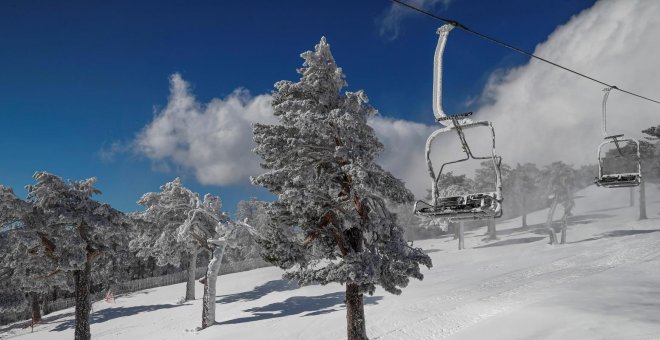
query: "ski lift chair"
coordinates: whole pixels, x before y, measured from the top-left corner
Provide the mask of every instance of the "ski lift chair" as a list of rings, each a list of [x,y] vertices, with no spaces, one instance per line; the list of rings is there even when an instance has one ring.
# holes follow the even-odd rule
[[[598,150],[599,173],[595,180],[595,185],[602,187],[609,188],[632,187],[640,185],[641,181],[641,168],[640,145],[638,140],[631,138],[623,138],[623,134],[618,135],[609,136],[599,145]],[[637,172],[632,172],[605,174],[605,169],[603,157],[603,147],[610,144],[614,144],[619,154],[617,157],[623,157],[636,164]],[[630,145],[635,145],[635,157],[631,158],[629,155],[625,155],[619,143],[626,142]]]
[[[623,138],[624,134],[612,135],[608,135],[606,128],[606,107],[607,101],[610,91],[617,87],[609,87],[604,89],[605,92],[602,105],[602,123],[604,140],[598,147],[598,158],[599,170],[598,175],[595,179],[595,184],[600,187],[611,188],[632,187],[640,185],[642,176],[641,171],[641,165],[640,144],[638,140],[633,138]],[[614,144],[619,155],[616,157],[622,157],[632,163],[635,163],[637,171],[631,172],[605,174],[605,169],[602,151],[603,151],[603,146]],[[634,145],[634,156],[626,155],[620,146],[624,141],[629,145]]]
[[[426,158],[429,174],[432,179],[432,202],[428,203],[419,199],[414,206],[414,213],[423,216],[447,219],[455,221],[476,220],[502,217],[502,185],[500,168],[501,164],[501,157],[495,154],[495,133],[491,122],[485,121],[470,122],[466,123],[460,119],[473,114],[469,113],[441,118],[437,121],[451,120],[454,126],[448,126],[434,131],[427,140],[426,147]],[[495,191],[443,197],[439,196],[438,183],[445,166],[471,160],[492,160],[495,176]],[[435,138],[444,133],[450,133],[454,131],[458,134],[465,157],[460,159],[443,163],[436,177],[430,156],[432,144]],[[492,151],[490,156],[474,156],[465,138],[464,130],[483,126],[489,127],[492,138]]]
[[[439,37],[434,58],[433,109],[436,121],[446,126],[431,133],[426,143],[426,158],[429,175],[432,179],[431,193],[432,199],[431,203],[420,200],[414,204],[414,213],[418,215],[457,221],[475,220],[493,218],[498,218],[502,216],[502,200],[501,157],[497,156],[495,150],[495,133],[491,122],[485,121],[474,122],[467,118],[472,112],[451,116],[447,116],[444,112],[442,106],[442,57],[449,32],[454,28],[454,24],[447,24],[436,30]],[[445,166],[471,160],[492,160],[495,176],[495,191],[443,197],[439,196],[438,184]],[[451,133],[455,131],[458,135],[465,157],[461,159],[443,163],[436,177],[430,156],[432,144],[435,138],[444,133]],[[492,138],[492,150],[490,156],[474,156],[465,138],[464,130],[479,127],[489,127]]]

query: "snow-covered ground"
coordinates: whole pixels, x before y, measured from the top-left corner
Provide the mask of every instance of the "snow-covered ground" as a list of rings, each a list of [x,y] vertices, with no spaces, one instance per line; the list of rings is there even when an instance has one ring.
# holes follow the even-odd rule
[[[485,228],[466,232],[466,250],[457,251],[457,242],[450,237],[414,242],[431,254],[434,268],[424,271],[424,281],[412,281],[399,297],[380,290],[365,299],[368,336],[375,339],[660,339],[660,196],[655,186],[648,186],[648,220],[637,221],[638,207],[628,207],[628,190],[590,187],[580,192],[568,234],[568,244],[552,246],[547,244],[547,235],[534,227],[527,230],[519,228],[520,218],[498,224],[499,241],[482,241]],[[345,337],[344,289],[338,285],[300,287],[281,279],[281,271],[275,267],[250,271],[221,276],[218,281],[217,324],[203,331],[195,331],[201,321],[201,299],[182,304],[178,303],[185,290],[183,284],[147,290],[120,297],[114,304],[94,302],[91,329],[93,339],[340,339]],[[35,328],[33,333],[17,325],[0,326],[0,338],[60,340],[73,338],[73,317],[71,309],[45,316],[45,322]],[[540,211],[528,216],[529,225],[543,223],[546,211]],[[198,284],[197,297],[202,297],[202,286]]]

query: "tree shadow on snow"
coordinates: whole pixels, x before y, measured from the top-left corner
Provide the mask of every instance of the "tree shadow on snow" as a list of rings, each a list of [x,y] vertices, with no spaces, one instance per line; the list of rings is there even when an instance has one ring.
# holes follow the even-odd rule
[[[439,252],[443,250],[438,248],[433,248],[431,249],[423,249],[422,251],[426,254],[437,252]]]
[[[592,223],[594,219],[598,219],[598,220],[611,217],[615,217],[613,216],[615,215],[598,213],[599,214],[587,214],[572,216],[568,219],[569,225],[572,224],[587,224]]]
[[[646,234],[656,232],[660,232],[660,229],[654,229],[650,230],[616,230],[608,232],[603,233],[598,236],[568,243],[578,243],[597,240],[605,238],[628,236],[642,234]]]
[[[302,316],[311,316],[325,314],[345,308],[344,302],[345,296],[345,292],[337,292],[318,296],[297,296],[289,298],[284,301],[271,304],[265,306],[252,308],[245,310],[245,312],[252,312],[251,316],[233,319],[217,323],[218,325],[227,324],[236,324],[289,316],[303,314]],[[364,296],[364,305],[375,304],[384,297],[380,296]]]
[[[41,325],[53,323],[60,319],[70,317],[74,315],[73,311],[69,313],[64,313],[54,314],[54,311],[53,314],[42,317],[42,319],[35,327]],[[29,328],[31,325],[31,320],[27,320],[25,321],[21,321],[6,325],[4,327],[0,327],[0,334],[7,332],[11,330],[18,329]],[[0,339],[3,337],[0,335]]]
[[[589,210],[589,211],[596,212],[610,211],[623,209],[628,208],[631,206],[629,205],[626,205],[618,207],[605,208],[593,210]]]
[[[240,301],[254,301],[272,292],[280,292],[298,289],[299,285],[294,281],[285,280],[279,279],[281,280],[272,280],[254,288],[251,290],[234,294],[222,295],[216,301],[219,303],[230,303]]]
[[[174,304],[161,304],[157,305],[150,305],[142,306],[124,307],[108,308],[91,313],[90,318],[90,324],[101,323],[114,319],[138,314],[144,312],[151,312],[157,310],[174,308],[191,304],[172,305]],[[75,319],[71,319],[61,323],[50,331],[55,331],[60,332],[74,327],[75,323]]]
[[[538,241],[545,239],[545,237],[544,237],[538,236],[540,237],[532,237],[522,238],[510,239],[492,243],[485,245],[474,247],[475,249],[480,248],[484,248],[502,246],[517,244],[523,244],[530,243]]]

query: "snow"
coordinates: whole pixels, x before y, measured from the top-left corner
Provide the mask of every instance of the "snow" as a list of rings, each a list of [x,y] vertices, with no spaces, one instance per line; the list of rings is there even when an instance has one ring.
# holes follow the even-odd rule
[[[541,229],[521,230],[519,218],[498,223],[499,241],[483,242],[485,228],[466,231],[466,250],[457,251],[457,241],[450,237],[414,242],[432,256],[434,267],[424,271],[424,281],[412,280],[400,296],[388,294],[381,289],[364,301],[369,339],[642,339],[660,339],[660,269],[660,193],[655,186],[648,185],[647,190],[649,220],[637,221],[638,207],[628,207],[629,189],[607,189],[590,187],[578,193],[572,221],[568,229],[568,244],[551,246]],[[99,302],[93,304],[91,332],[94,339],[345,339],[344,287],[337,285],[299,287],[281,279],[282,270],[273,267],[220,276],[218,280],[217,324],[203,331],[195,331],[201,323],[201,299],[178,304],[184,291],[183,284],[146,290],[118,297],[115,304]],[[44,316],[44,323],[35,327],[34,332],[16,325],[0,326],[0,338],[61,340],[73,338],[73,315],[71,309]],[[543,228],[546,210],[528,215],[528,223]],[[201,296],[202,285],[197,283],[197,296]]]

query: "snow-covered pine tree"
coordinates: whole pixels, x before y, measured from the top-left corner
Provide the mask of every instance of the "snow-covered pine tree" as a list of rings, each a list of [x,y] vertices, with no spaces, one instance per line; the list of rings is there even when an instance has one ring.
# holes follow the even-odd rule
[[[638,171],[637,148],[636,143],[629,142],[619,148],[613,148],[607,151],[603,159],[603,169],[604,173],[629,173]],[[652,141],[654,137],[646,137],[647,140],[639,140],[640,153],[641,159],[641,176],[639,188],[639,220],[647,219],[645,190],[646,182],[654,178],[653,164],[655,156],[655,145],[649,141]],[[653,136],[654,128],[642,130],[643,133]],[[621,156],[623,153],[624,157]]]
[[[546,166],[543,172],[543,178],[545,179],[548,196],[551,198],[551,204],[548,213],[548,217],[546,223],[546,227],[550,236],[549,243],[554,245],[558,242],[556,234],[552,224],[553,216],[558,205],[561,204],[564,209],[561,226],[562,226],[562,243],[565,243],[566,238],[567,220],[571,213],[571,211],[574,206],[574,199],[573,194],[575,190],[575,171],[572,166],[566,164],[560,161],[556,161]]]
[[[440,185],[438,192],[440,197],[448,197],[465,195],[474,190],[474,183],[464,175],[454,177],[450,171],[447,178],[453,177],[453,179],[444,183],[441,187]],[[454,238],[458,240],[458,249],[460,250],[465,249],[464,238],[464,222],[460,221],[450,221],[449,224],[456,237]]]
[[[645,183],[651,181],[658,181],[660,177],[660,125],[657,126],[641,130],[645,135],[645,141],[640,141],[642,164],[642,177],[640,185],[640,192],[639,196],[640,206],[639,220],[647,219],[646,208],[646,204]]]
[[[191,238],[179,238],[179,229],[188,218],[189,212],[195,209],[197,204],[197,195],[187,188],[183,186],[180,179],[176,179],[161,186],[161,192],[151,192],[144,194],[137,203],[146,208],[139,216],[135,216],[136,222],[141,229],[137,237],[130,241],[131,249],[138,250],[137,255],[144,258],[153,257],[157,260],[157,265],[162,266],[169,264],[177,266],[184,262],[188,272],[185,299],[187,301],[195,299],[195,272],[198,253],[200,249],[198,242]]]
[[[247,223],[253,229],[243,228],[238,228],[232,235],[232,240],[227,240],[232,242],[232,246],[226,249],[224,257],[228,262],[234,262],[260,258],[261,247],[258,243],[259,237],[255,235],[254,231],[259,232],[263,231],[269,220],[265,210],[267,202],[262,201],[252,198],[249,200],[242,200],[237,204],[236,215],[236,221]]]
[[[252,179],[253,183],[268,189],[278,197],[268,208],[272,228],[265,243],[265,258],[288,271],[284,277],[296,279],[302,284],[339,282],[346,285],[347,331],[349,340],[366,339],[363,293],[373,294],[377,284],[393,294],[399,294],[412,277],[422,280],[419,265],[431,266],[430,258],[419,249],[411,248],[403,238],[403,233],[394,216],[385,208],[385,199],[397,203],[414,199],[402,182],[376,164],[375,157],[383,148],[366,119],[376,113],[375,109],[367,105],[367,98],[363,91],[339,93],[346,85],[342,70],[337,66],[324,37],[313,51],[303,52],[304,65],[298,71],[302,76],[299,82],[281,81],[275,84],[277,90],[273,95],[274,114],[279,118],[280,125],[254,124],[255,153],[263,159],[262,166],[269,171]]]
[[[518,164],[510,173],[510,201],[514,203],[517,212],[522,216],[522,227],[527,227],[527,213],[536,207],[537,198],[539,190],[538,185],[541,176],[539,171],[535,164],[531,163],[527,163],[523,164]]]
[[[126,250],[128,245],[127,232],[129,228],[128,220],[125,215],[106,204],[102,204],[92,199],[93,195],[101,193],[94,186],[97,178],[92,178],[82,181],[63,181],[60,177],[44,172],[37,172],[34,176],[37,184],[28,186],[28,198],[37,207],[43,210],[46,217],[44,227],[39,230],[41,241],[45,248],[44,255],[57,257],[59,266],[54,273],[45,273],[41,275],[52,275],[61,271],[72,274],[75,290],[75,340],[87,340],[91,338],[89,323],[89,316],[91,307],[90,298],[91,271],[94,260],[103,256],[112,256],[114,252]]]
[[[194,202],[194,208],[188,211],[186,220],[178,229],[178,238],[181,242],[185,242],[190,239],[194,240],[199,248],[207,251],[210,255],[210,261],[207,267],[206,276],[200,281],[204,284],[204,289],[202,309],[202,329],[212,325],[215,321],[215,306],[216,302],[215,295],[216,282],[223,254],[227,243],[224,239],[220,239],[220,234],[225,235],[226,226],[229,221],[228,215],[220,213],[221,201],[219,197],[207,193],[202,201],[195,192]]]
[[[33,324],[41,322],[41,304],[42,296],[53,288],[68,289],[72,288],[65,271],[60,270],[60,260],[55,247],[43,232],[46,221],[46,217],[43,211],[32,202],[24,201],[16,196],[11,188],[0,186],[0,240],[2,244],[0,248],[0,289],[2,295],[11,299],[8,303],[0,302],[0,310],[7,311],[23,310],[25,303],[21,297],[25,297],[30,308]]]
[[[456,175],[451,171],[439,175],[437,188],[440,197],[454,196],[466,194],[475,190],[475,182],[467,177],[465,174],[460,175]],[[463,241],[461,237],[461,227],[465,227],[459,222],[443,219],[431,218],[426,218],[428,224],[434,226],[441,226],[442,229],[446,225],[446,231],[453,234],[455,239],[459,239],[459,249],[462,249]],[[426,200],[431,201],[432,199],[430,190],[428,190]]]
[[[485,161],[480,163],[480,168],[476,169],[474,181],[475,190],[479,192],[485,192],[494,191],[496,179],[496,176],[492,161]],[[505,191],[503,195],[505,198],[504,202],[505,205],[507,201],[506,197],[509,197],[508,188],[510,188],[509,179],[511,172],[511,167],[506,164],[501,164],[500,169],[502,180],[502,186]],[[488,239],[493,240],[497,239],[496,220],[491,218],[487,220],[487,231],[486,235]]]

